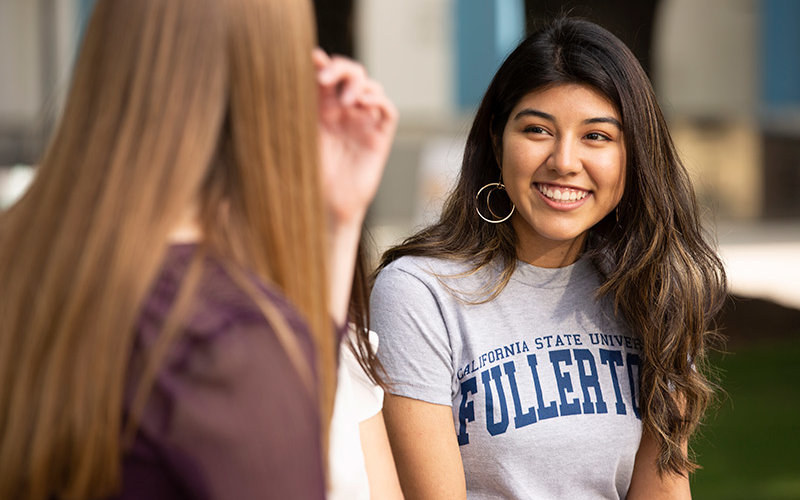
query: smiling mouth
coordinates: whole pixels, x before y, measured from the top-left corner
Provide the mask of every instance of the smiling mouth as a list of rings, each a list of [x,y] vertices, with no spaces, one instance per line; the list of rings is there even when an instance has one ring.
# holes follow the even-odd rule
[[[535,183],[537,190],[548,199],[557,202],[566,203],[580,201],[590,194],[590,191],[589,191],[561,186],[556,186],[538,183]]]

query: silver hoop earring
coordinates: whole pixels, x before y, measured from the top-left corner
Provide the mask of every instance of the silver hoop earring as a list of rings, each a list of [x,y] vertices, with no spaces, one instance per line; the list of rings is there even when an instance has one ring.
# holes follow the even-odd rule
[[[477,193],[475,197],[476,209],[477,214],[485,221],[489,223],[496,224],[504,222],[511,217],[515,210],[515,205],[511,202],[511,210],[508,215],[502,218],[496,215],[489,204],[492,193],[497,190],[505,191],[505,187],[500,181],[495,183],[490,183],[483,186]],[[491,214],[495,219],[488,218],[480,212],[479,203],[479,198],[482,192],[488,188],[491,190],[487,193],[486,202],[486,206]]]

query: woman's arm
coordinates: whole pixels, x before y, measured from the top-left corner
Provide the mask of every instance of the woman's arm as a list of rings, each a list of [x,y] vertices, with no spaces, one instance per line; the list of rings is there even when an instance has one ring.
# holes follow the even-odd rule
[[[387,393],[384,400],[384,413],[389,440],[396,463],[402,491],[407,499],[466,499],[465,477],[452,416],[452,409],[448,406],[430,403]]]
[[[355,256],[366,211],[377,190],[396,129],[397,112],[378,83],[370,79],[360,64],[342,57],[330,57],[318,48],[313,55],[316,67],[319,92],[319,132],[321,177],[328,217],[329,235],[329,288],[331,313],[337,324],[344,324],[347,313],[355,263]]]
[[[370,498],[377,500],[390,500],[403,498],[388,437],[382,411],[360,423],[359,430],[361,443],[370,490]]]
[[[658,441],[648,432],[644,431],[635,459],[631,482],[626,499],[631,500],[643,499],[650,500],[674,500],[691,499],[691,493],[688,475],[679,475],[672,473],[659,474],[657,466],[657,459],[659,451]],[[684,454],[688,447],[684,446]]]

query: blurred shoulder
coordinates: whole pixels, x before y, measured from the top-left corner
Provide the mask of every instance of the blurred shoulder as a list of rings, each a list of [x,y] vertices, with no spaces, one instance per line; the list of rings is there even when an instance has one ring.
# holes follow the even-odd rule
[[[240,280],[234,279],[224,260],[206,255],[201,263],[200,276],[192,295],[189,308],[183,320],[183,332],[177,347],[187,347],[218,340],[222,337],[233,335],[243,337],[241,341],[254,342],[257,338],[249,334],[256,332],[265,332],[273,341],[277,341],[273,326],[266,318],[262,309],[265,305],[276,311],[297,340],[303,353],[308,357],[314,355],[310,332],[302,316],[278,288],[262,282],[246,270],[242,271]],[[196,245],[175,245],[169,248],[160,272],[143,304],[138,327],[140,339],[145,345],[151,344],[159,335],[175,305],[197,251]],[[253,286],[252,291],[246,291],[240,283],[241,279],[248,280]]]

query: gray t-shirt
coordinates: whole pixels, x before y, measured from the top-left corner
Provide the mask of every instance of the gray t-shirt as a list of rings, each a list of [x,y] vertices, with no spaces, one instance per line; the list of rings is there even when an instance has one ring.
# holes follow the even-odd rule
[[[390,264],[380,272],[371,297],[372,328],[380,337],[378,355],[387,372],[393,394],[452,407],[454,425],[460,447],[469,498],[574,499],[625,498],[642,432],[638,408],[641,342],[614,316],[611,302],[594,298],[602,277],[585,258],[566,268],[544,269],[520,262],[509,283],[497,297],[480,305],[473,302],[486,298],[485,289],[495,283],[499,267],[493,266],[472,274],[468,263],[434,258],[405,256]]]

